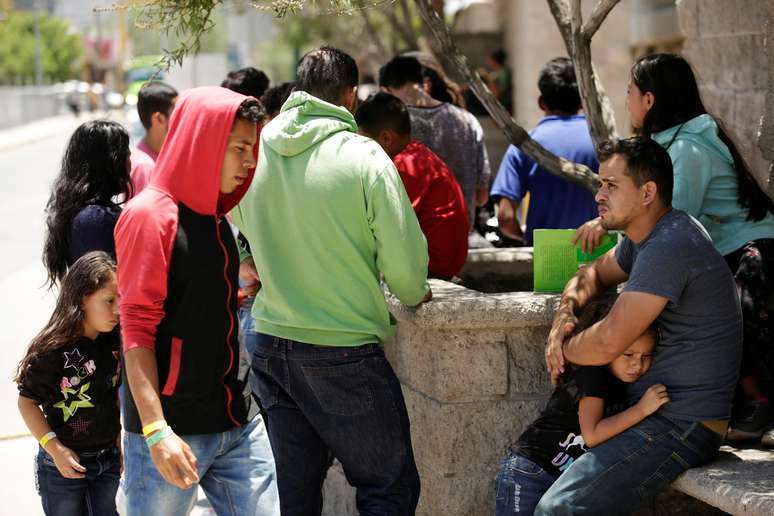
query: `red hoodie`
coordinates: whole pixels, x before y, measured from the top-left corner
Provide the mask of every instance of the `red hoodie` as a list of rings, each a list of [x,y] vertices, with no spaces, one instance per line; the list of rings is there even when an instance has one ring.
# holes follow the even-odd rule
[[[401,178],[428,244],[429,262],[428,271],[432,276],[449,278],[459,273],[466,261],[468,249],[468,220],[462,190],[458,183],[443,161],[426,146],[414,139],[393,160]]]
[[[226,196],[219,193],[222,163],[238,106],[247,98],[224,88],[208,87],[189,90],[180,95],[150,184],[127,204],[116,225],[115,234],[119,292],[121,296],[121,323],[124,353],[139,346],[155,350],[164,417],[179,435],[222,432],[245,423],[254,413],[245,374],[240,374],[236,316],[238,277],[238,250],[228,223],[223,215],[239,202],[251,182],[253,171],[236,192]],[[140,433],[141,425],[132,396],[129,392],[125,401],[125,429]]]

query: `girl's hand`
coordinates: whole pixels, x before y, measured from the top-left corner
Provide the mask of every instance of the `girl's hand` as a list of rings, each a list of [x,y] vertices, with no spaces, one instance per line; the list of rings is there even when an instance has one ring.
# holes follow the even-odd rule
[[[608,232],[602,227],[601,218],[598,217],[583,224],[575,233],[572,239],[573,245],[580,245],[582,251],[586,253],[591,253],[595,248],[599,246],[602,238]]]
[[[663,405],[670,401],[666,387],[662,384],[655,384],[649,387],[637,405],[645,416],[647,416],[655,412]]]
[[[47,451],[54,461],[55,465],[60,473],[63,477],[72,479],[85,478],[86,468],[80,464],[78,455],[72,450],[63,445],[57,440],[52,440],[46,447]]]

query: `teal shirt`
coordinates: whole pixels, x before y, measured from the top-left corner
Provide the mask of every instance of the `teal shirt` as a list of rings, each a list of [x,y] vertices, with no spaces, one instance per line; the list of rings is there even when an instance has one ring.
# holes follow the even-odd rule
[[[399,175],[392,162],[377,143],[356,133],[357,127],[352,114],[344,108],[332,105],[303,92],[295,92],[284,105],[280,114],[262,129],[260,140],[258,163],[250,189],[232,212],[233,222],[248,239],[262,286],[252,307],[258,332],[312,344],[338,346],[349,346],[385,341],[392,335],[393,325],[379,282],[380,272],[394,295],[408,306],[420,303],[428,291],[427,274],[428,255],[426,242]]]
[[[774,238],[774,216],[770,212],[760,221],[747,221],[748,210],[738,204],[738,181],[729,149],[719,138],[717,124],[709,114],[703,114],[685,123],[682,127],[678,125],[654,134],[653,138],[665,148],[671,142],[667,150],[672,160],[674,171],[673,207],[686,212],[696,218],[706,229],[719,253],[725,256],[740,248],[749,241],[764,238]],[[677,137],[672,141],[679,129]]]

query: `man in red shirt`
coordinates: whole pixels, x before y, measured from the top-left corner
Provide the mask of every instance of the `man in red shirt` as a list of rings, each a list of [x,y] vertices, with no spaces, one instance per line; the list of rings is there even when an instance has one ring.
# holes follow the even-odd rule
[[[377,141],[392,159],[398,171],[428,243],[429,259],[428,269],[431,276],[448,280],[460,272],[467,258],[468,219],[463,194],[460,186],[443,161],[426,146],[411,138],[411,125],[409,113],[399,98],[384,92],[380,92],[370,97],[361,104],[355,116],[360,133]]]

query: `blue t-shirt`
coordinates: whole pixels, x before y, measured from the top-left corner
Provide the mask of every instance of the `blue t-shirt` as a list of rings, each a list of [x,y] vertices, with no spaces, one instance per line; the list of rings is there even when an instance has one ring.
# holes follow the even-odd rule
[[[79,258],[90,251],[104,251],[114,258],[116,254],[113,234],[120,212],[120,208],[116,206],[95,205],[87,205],[74,218],[71,225],[69,255],[69,267]]]
[[[660,383],[666,386],[670,399],[658,412],[673,419],[693,421],[728,419],[741,360],[742,325],[740,305],[735,283],[726,262],[714,247],[704,228],[685,212],[673,209],[661,218],[648,236],[637,244],[625,237],[616,249],[615,254],[619,267],[629,276],[623,292],[642,292],[666,298],[668,302],[656,321],[659,329],[659,339],[650,370],[628,388],[632,402],[638,401],[650,385]]]
[[[512,144],[508,149],[502,161],[491,191],[492,198],[504,197],[519,202],[530,192],[525,238],[528,245],[532,245],[532,229],[574,229],[598,215],[597,206],[594,195],[580,186],[560,178],[537,166],[534,161]],[[596,173],[599,166],[584,114],[566,117],[545,116],[530,133],[531,137],[552,153],[574,162],[586,165]]]

